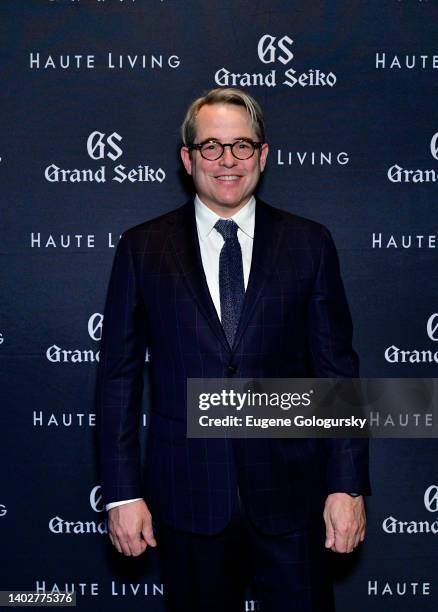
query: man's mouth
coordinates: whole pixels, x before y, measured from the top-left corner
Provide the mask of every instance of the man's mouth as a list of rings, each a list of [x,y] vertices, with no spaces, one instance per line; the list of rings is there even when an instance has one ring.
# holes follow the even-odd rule
[[[215,178],[222,181],[233,181],[237,180],[242,177],[236,175],[219,175],[221,176],[216,176]]]

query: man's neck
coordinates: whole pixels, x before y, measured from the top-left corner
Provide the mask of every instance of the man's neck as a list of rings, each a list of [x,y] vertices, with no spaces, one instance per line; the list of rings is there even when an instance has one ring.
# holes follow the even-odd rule
[[[205,206],[220,217],[226,219],[233,217],[237,213],[249,203],[253,197],[252,195],[246,200],[242,203],[236,206],[232,207],[216,205],[207,202],[201,199],[197,193],[198,200]]]

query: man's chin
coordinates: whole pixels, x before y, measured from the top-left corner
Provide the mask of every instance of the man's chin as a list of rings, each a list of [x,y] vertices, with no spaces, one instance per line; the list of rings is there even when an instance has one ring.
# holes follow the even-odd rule
[[[249,201],[250,197],[242,199],[235,199],[231,200],[224,199],[213,202],[208,206],[220,214],[222,212],[227,214],[227,216],[230,216],[236,212],[241,208]]]

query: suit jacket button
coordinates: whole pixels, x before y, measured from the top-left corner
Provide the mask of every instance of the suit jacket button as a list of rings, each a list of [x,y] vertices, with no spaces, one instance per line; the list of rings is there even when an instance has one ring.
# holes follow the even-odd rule
[[[238,368],[234,365],[230,364],[227,368],[228,376],[232,376],[236,373],[237,369]]]

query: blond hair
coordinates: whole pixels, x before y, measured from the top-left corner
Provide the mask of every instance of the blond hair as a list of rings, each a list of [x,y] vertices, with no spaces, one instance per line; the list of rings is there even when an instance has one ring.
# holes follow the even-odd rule
[[[193,145],[196,135],[196,118],[199,111],[204,105],[223,104],[230,104],[244,107],[250,116],[251,122],[258,140],[263,143],[265,142],[265,128],[263,114],[260,106],[254,98],[242,90],[235,88],[217,88],[210,91],[205,95],[194,100],[189,107],[181,127],[181,132],[182,140],[185,146]]]

